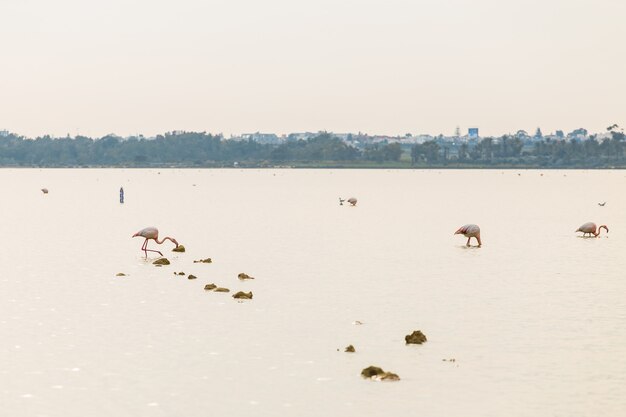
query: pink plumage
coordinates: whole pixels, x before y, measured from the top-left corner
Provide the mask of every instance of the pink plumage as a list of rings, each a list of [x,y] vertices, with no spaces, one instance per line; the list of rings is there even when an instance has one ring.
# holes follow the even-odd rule
[[[159,232],[156,227],[147,227],[142,229],[133,235],[132,237],[141,237],[146,238],[144,242],[141,249],[145,252],[147,258],[147,251],[155,252],[162,256],[162,252],[155,250],[151,250],[147,249],[148,240],[154,240],[158,244],[162,244],[165,240],[169,240],[174,243],[177,247],[179,246],[177,240],[171,237],[167,236],[163,238],[163,239],[159,241],[158,236]]]
[[[475,224],[466,224],[458,229],[454,234],[461,234],[468,238],[466,245],[470,247],[470,241],[473,236],[476,239],[479,247],[482,245],[480,235],[480,227]]]

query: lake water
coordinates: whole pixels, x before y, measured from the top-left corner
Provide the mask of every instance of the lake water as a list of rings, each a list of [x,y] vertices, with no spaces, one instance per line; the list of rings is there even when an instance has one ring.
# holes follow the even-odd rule
[[[9,417],[162,416],[373,416],[414,415],[450,417],[626,416],[626,171],[253,170],[1,169],[0,232],[0,415]],[[175,254],[169,241],[158,247],[172,263],[158,269],[140,251],[143,240],[130,235],[152,224],[187,247],[187,253]],[[465,238],[452,233],[465,222],[481,225],[483,248],[465,248]],[[400,382],[378,382],[361,379],[360,371],[371,364],[400,375]],[[609,225],[610,234],[584,240],[573,231],[586,221]],[[429,339],[424,345],[405,345],[404,336],[419,328]],[[254,292],[253,300],[238,303],[231,295],[238,290]],[[232,293],[204,292],[207,282],[229,287]],[[357,207],[339,206],[338,196],[359,198]],[[197,275],[196,281],[173,274],[176,270]],[[119,204],[119,186],[126,190],[126,204]],[[257,279],[240,283],[240,271]],[[213,264],[192,263],[210,256]],[[351,343],[356,353],[342,352]]]

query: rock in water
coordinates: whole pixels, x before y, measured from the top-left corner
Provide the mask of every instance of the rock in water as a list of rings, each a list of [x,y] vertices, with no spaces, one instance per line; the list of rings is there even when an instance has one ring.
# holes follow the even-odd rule
[[[385,381],[398,381],[401,379],[400,378],[397,374],[389,372],[385,372],[384,374],[373,377],[372,379],[376,380]]]
[[[193,274],[189,274],[188,277],[189,280],[196,279],[198,278],[194,275]]]
[[[204,288],[204,290],[207,290],[208,291],[216,289],[218,287],[214,284],[212,283],[210,284],[206,284]]]
[[[384,372],[382,368],[374,366],[370,366],[362,370],[361,375],[365,378],[369,378],[374,377],[374,376],[383,374]]]
[[[163,257],[158,259],[153,262],[154,265],[170,265],[170,261],[166,258]]]
[[[192,262],[196,263],[212,263],[212,259],[210,258],[205,258],[207,259],[195,260]]]
[[[231,291],[227,288],[219,287],[214,289],[215,292],[229,292]]]
[[[427,340],[426,336],[419,330],[415,330],[412,334],[408,335],[405,336],[405,340],[406,344],[421,344],[427,341]]]
[[[355,349],[353,345],[350,345],[345,348],[345,352],[355,353]]]
[[[238,277],[241,280],[254,279],[256,278],[252,277],[245,273],[240,273],[239,272]]]
[[[233,298],[238,299],[252,299],[253,297],[253,296],[252,292],[244,293],[246,292],[239,291],[233,295]]]
[[[371,379],[379,381],[399,381],[400,379],[398,375],[394,373],[388,372],[383,371],[380,367],[371,366],[370,367],[363,369],[361,373],[362,377]]]
[[[122,272],[116,274],[117,277],[128,276],[124,273],[120,273]]]
[[[179,245],[173,249],[171,250],[174,252],[184,252],[186,251],[184,246],[183,245]]]

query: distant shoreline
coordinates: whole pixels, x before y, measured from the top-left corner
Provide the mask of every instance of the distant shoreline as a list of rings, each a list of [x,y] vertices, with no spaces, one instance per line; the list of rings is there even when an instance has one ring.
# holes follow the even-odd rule
[[[310,169],[314,170],[331,169],[343,169],[378,170],[382,169],[405,170],[522,170],[626,170],[626,166],[553,166],[519,165],[512,166],[484,165],[469,166],[449,165],[442,166],[432,165],[425,166],[400,164],[388,165],[360,164],[309,164],[287,165],[243,165],[235,167],[231,165],[182,165],[178,166],[169,164],[170,165],[136,166],[104,165],[76,166],[0,166],[0,169],[120,169],[213,169],[236,170],[265,169],[290,169],[297,170]]]

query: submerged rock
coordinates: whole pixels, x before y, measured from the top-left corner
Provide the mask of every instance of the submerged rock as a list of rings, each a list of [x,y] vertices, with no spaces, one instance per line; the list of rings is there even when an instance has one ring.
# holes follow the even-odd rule
[[[117,273],[116,276],[118,277],[127,276],[125,273],[119,272],[121,273]]]
[[[206,284],[204,288],[204,290],[211,291],[209,290],[213,290],[217,288],[217,285],[216,285],[212,283],[210,284]]]
[[[382,381],[399,381],[400,377],[396,374],[391,372],[385,372],[381,375],[379,375],[372,378],[372,379]]]
[[[181,271],[182,272],[174,272],[174,275],[178,275],[183,276],[185,275],[185,273]]]
[[[212,263],[212,259],[210,258],[205,258],[207,259],[195,260],[192,262],[196,263]]]
[[[345,352],[355,353],[355,349],[353,345],[350,345],[345,348]]]
[[[158,259],[153,262],[154,265],[170,265],[170,261],[166,258],[163,257]]]
[[[233,298],[238,299],[252,299],[253,297],[253,296],[252,292],[244,293],[246,292],[239,291],[233,295]]]
[[[419,330],[415,330],[412,334],[408,335],[405,336],[405,340],[406,344],[421,344],[427,341],[427,340],[426,336]]]
[[[256,278],[252,277],[245,273],[239,273],[238,275],[238,279],[243,280],[251,279],[255,279]]]
[[[171,250],[174,252],[185,252],[186,250],[184,246],[185,245],[179,245]]]
[[[385,372],[382,368],[374,366],[370,366],[370,367],[363,369],[361,373],[362,377],[380,381],[399,381],[400,379],[398,375],[394,373],[389,372]]]
[[[219,287],[214,289],[215,292],[229,292],[231,291],[227,288],[221,287]]]
[[[191,274],[189,274],[187,278],[190,280],[194,279],[198,279],[197,278],[195,275]]]

